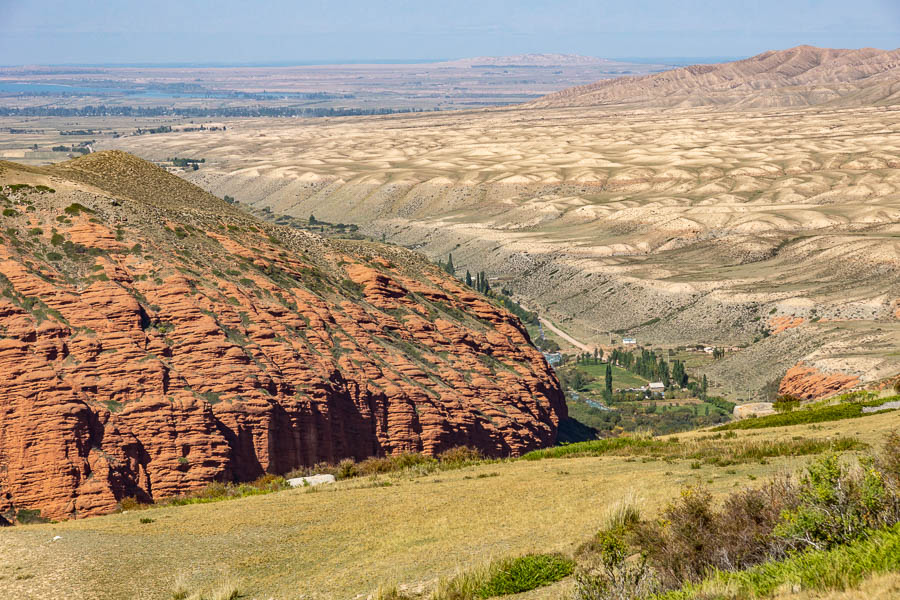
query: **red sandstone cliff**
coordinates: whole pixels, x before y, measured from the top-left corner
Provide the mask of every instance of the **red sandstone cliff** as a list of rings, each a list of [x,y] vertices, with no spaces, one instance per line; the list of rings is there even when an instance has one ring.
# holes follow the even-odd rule
[[[779,385],[779,394],[788,394],[805,399],[816,399],[826,397],[853,387],[859,382],[859,377],[842,373],[824,373],[801,362],[789,369]]]
[[[120,152],[103,152],[41,170],[0,162],[0,204],[4,210],[0,239],[0,515],[28,507],[54,519],[92,515],[113,511],[121,498],[133,496],[146,501],[198,489],[213,480],[245,480],[318,462],[410,451],[433,453],[466,443],[493,455],[510,455],[554,443],[557,424],[566,413],[560,385],[518,320],[409,251],[366,242],[330,240],[261,222],[152,165]]]

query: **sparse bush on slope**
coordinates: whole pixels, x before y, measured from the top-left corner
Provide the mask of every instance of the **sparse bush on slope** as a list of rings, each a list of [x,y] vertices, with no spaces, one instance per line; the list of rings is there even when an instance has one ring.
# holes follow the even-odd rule
[[[745,597],[772,592],[780,583],[797,581],[814,589],[837,588],[871,574],[900,569],[900,435],[892,433],[877,459],[864,457],[856,464],[849,464],[832,453],[812,463],[798,480],[781,476],[761,488],[743,490],[727,497],[719,508],[714,505],[711,493],[700,487],[689,487],[664,510],[660,519],[651,521],[612,521],[578,552],[581,564],[576,575],[575,600],[612,600],[650,597],[667,589],[666,599],[705,597]]]

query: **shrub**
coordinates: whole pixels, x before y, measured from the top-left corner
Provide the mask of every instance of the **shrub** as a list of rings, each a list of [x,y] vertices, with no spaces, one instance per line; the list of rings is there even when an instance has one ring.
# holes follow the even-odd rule
[[[120,500],[119,505],[121,511],[141,510],[144,509],[149,508],[150,505],[140,502],[137,498],[133,497],[127,497]]]
[[[640,505],[641,501],[633,491],[608,507],[606,512],[605,525],[605,530],[630,530],[641,521],[641,512]]]
[[[798,486],[799,506],[784,512],[776,533],[797,549],[828,549],[864,536],[871,530],[891,526],[900,521],[900,508],[896,484],[891,475],[883,473],[876,466],[876,461],[864,457],[856,468],[849,468],[843,465],[837,455],[831,454],[816,461],[808,467]],[[896,460],[892,455],[888,461]]]
[[[417,453],[403,453],[399,455],[382,457],[371,457],[357,464],[357,470],[360,475],[371,475],[388,473],[413,468],[413,467],[420,468],[424,467],[429,471],[437,466],[437,461],[433,458]]]
[[[16,522],[21,525],[46,523],[50,520],[41,516],[41,511],[38,509],[19,509],[16,513],[15,518]]]
[[[561,554],[530,554],[522,556],[496,560],[483,567],[459,574],[453,578],[440,580],[432,596],[432,600],[468,600],[520,593],[556,582],[572,574],[576,563]]]
[[[90,214],[94,214],[94,211],[84,206],[79,203],[73,203],[63,210],[67,215],[76,216],[83,212]]]
[[[143,517],[138,521],[142,524],[148,524],[153,523],[156,521],[154,519],[145,517]]]
[[[644,598],[657,591],[659,587],[654,571],[649,567],[646,553],[632,556],[624,537],[625,532],[620,529],[603,531],[598,534],[591,554],[575,573],[575,580],[573,600],[629,600],[633,598]]]
[[[773,557],[783,556],[788,544],[776,537],[775,532],[782,511],[793,508],[797,502],[793,485],[788,478],[773,480],[761,489],[740,491],[729,496],[720,510],[713,509],[711,493],[701,487],[689,487],[682,491],[681,497],[666,508],[661,521],[637,525],[632,540],[649,558],[666,588],[677,587],[688,581],[698,581],[711,569],[731,570],[742,569]]]
[[[574,561],[558,554],[530,554],[524,556],[500,561],[491,571],[491,576],[480,587],[477,592],[478,597],[482,598],[519,593],[534,589],[560,580],[572,574],[574,567]]]
[[[64,242],[65,240],[64,236],[58,233],[53,233],[50,240],[52,245],[54,246],[58,246]]]
[[[782,561],[769,561],[745,571],[735,572],[714,572],[701,584],[689,584],[680,589],[657,597],[658,600],[693,600],[697,598],[753,598],[770,597],[786,584],[798,585],[805,590],[821,590],[853,588],[865,578],[876,574],[900,571],[900,525],[889,529],[873,532],[870,537],[827,551],[812,551],[797,553]]]
[[[14,217],[18,216],[18,212],[16,210],[9,208],[7,208],[3,210],[3,216],[8,217]]]
[[[333,473],[336,479],[348,479],[357,476],[359,472],[354,461],[351,459],[344,459],[339,462],[335,473]]]
[[[400,591],[397,585],[393,583],[389,584],[381,584],[371,597],[372,600],[411,600],[410,596]]]
[[[484,460],[484,456],[480,450],[467,446],[456,446],[438,454],[438,460],[442,465],[453,466],[463,466],[467,464],[476,463]]]
[[[800,398],[789,394],[784,394],[779,396],[773,404],[773,409],[778,413],[785,413],[790,412],[799,407],[801,402]]]

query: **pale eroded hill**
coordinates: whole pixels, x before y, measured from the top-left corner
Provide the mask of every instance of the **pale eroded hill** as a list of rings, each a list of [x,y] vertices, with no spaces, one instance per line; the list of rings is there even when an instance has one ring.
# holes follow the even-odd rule
[[[695,65],[652,75],[612,79],[560,91],[529,103],[533,107],[607,106],[656,107],[723,106],[745,108],[790,107],[814,105],[853,106],[874,104],[891,105],[900,103],[900,50],[886,51],[869,48],[855,50],[833,49],[800,46],[782,51],[770,51],[743,60],[719,64]]]
[[[231,123],[227,132],[128,138],[114,142],[150,159],[187,155],[206,157],[204,168],[185,175],[201,186],[255,207],[304,219],[311,214],[331,222],[357,223],[368,233],[445,259],[451,251],[461,274],[481,270],[580,339],[599,344],[628,333],[651,345],[706,344],[749,345],[707,371],[733,398],[775,382],[797,362],[869,381],[897,373],[900,363],[890,349],[900,343],[900,236],[900,129],[895,106],[848,108],[811,107],[722,112],[718,109],[617,110],[608,108],[520,109],[343,120],[256,120]],[[867,51],[829,53],[848,64]],[[807,64],[786,74],[796,79],[813,70]]]

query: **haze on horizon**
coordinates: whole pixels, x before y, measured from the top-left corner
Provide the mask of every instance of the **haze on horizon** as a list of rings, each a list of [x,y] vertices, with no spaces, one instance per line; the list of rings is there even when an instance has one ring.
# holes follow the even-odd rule
[[[402,59],[451,59],[481,55],[507,55],[527,53],[564,53],[612,58],[707,57],[739,57],[804,44],[828,47],[895,49],[900,39],[900,4],[892,0],[802,0],[787,2],[780,0],[736,1],[692,0],[676,3],[660,0],[618,1],[614,2],[515,0],[442,2],[403,0],[349,0],[345,2],[275,0],[252,5],[239,0],[161,0],[154,3],[46,0],[39,3],[0,1],[0,64],[260,63]]]

